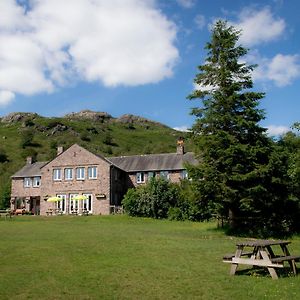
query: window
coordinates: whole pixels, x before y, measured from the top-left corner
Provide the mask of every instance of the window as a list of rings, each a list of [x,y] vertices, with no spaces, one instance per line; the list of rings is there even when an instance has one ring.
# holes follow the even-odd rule
[[[78,212],[79,205],[79,201],[78,200],[74,200],[74,197],[78,195],[79,194],[70,194],[69,197],[69,211],[70,213],[74,212]]]
[[[53,169],[53,180],[58,181],[56,180],[61,180],[62,179],[61,176],[61,169]]]
[[[148,172],[147,180],[150,181],[152,177],[153,179],[155,177],[155,173],[153,172]]]
[[[136,175],[136,181],[137,183],[141,183],[145,182],[145,179],[144,172],[138,172]]]
[[[85,178],[85,171],[84,167],[80,167],[76,169],[76,179],[79,180],[84,180]]]
[[[87,199],[82,201],[82,208],[83,210],[87,210],[90,213],[92,213],[92,194],[82,194],[87,197]]]
[[[33,178],[33,187],[39,187],[41,183],[41,177],[37,177],[39,176]]]
[[[169,178],[169,172],[167,171],[161,171],[160,173],[160,177],[163,179],[168,180]]]
[[[73,169],[71,168],[66,168],[64,171],[64,179],[67,180],[72,180],[73,178]]]
[[[182,170],[180,174],[181,179],[188,179],[188,175],[187,170]]]
[[[31,187],[32,180],[30,179],[32,178],[26,177],[24,179],[24,187]]]
[[[97,177],[97,167],[93,166],[92,167],[88,167],[88,178],[91,179],[96,179]]]
[[[64,194],[59,194],[56,196],[62,199],[61,201],[57,201],[56,204],[57,205],[56,208],[60,211],[65,214],[66,212],[66,195]]]

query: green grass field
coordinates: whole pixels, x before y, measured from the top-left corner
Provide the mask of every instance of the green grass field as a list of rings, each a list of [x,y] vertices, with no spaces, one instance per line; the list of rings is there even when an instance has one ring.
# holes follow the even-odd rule
[[[234,251],[237,238],[227,236],[212,223],[175,222],[133,218],[127,216],[51,217],[18,216],[10,220],[0,219],[0,299],[203,299],[300,299],[300,276],[294,277],[286,272],[282,273],[279,280],[274,280],[265,272],[240,272],[235,276],[229,277],[229,265],[222,262],[222,255]],[[300,237],[293,237],[290,251],[294,254],[300,254]]]

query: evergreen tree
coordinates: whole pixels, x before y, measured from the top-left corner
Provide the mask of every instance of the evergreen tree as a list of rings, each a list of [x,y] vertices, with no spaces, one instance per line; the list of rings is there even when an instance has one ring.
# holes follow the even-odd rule
[[[265,133],[266,129],[262,128],[259,123],[264,117],[264,111],[258,108],[260,99],[264,98],[264,93],[252,91],[253,83],[251,77],[251,72],[256,65],[248,65],[241,60],[248,50],[238,44],[240,32],[223,21],[217,21],[213,27],[211,40],[206,46],[208,53],[205,63],[198,67],[200,72],[196,75],[195,82],[198,88],[187,98],[192,99],[201,99],[202,105],[191,112],[197,117],[193,129],[193,138],[197,154],[201,162],[196,168],[190,168],[190,174],[201,195],[201,201],[220,215],[230,218],[232,228],[242,227],[246,220],[250,220],[266,217],[272,213],[274,203],[270,191],[274,186],[272,179],[273,174],[270,156],[272,152],[272,143]]]

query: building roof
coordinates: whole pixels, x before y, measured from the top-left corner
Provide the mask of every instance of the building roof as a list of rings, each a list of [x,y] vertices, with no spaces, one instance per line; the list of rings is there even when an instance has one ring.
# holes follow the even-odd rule
[[[194,153],[190,152],[183,154],[171,153],[163,154],[159,154],[139,155],[129,156],[111,157],[107,158],[111,163],[122,169],[127,172],[148,171],[161,171],[165,170],[167,171],[176,170],[180,170],[185,169],[184,164],[187,163],[194,165],[198,163],[194,156]]]
[[[41,168],[48,162],[37,162],[30,164],[26,164],[23,168],[18,171],[13,175],[12,174],[12,178],[21,178],[28,177],[41,176]]]

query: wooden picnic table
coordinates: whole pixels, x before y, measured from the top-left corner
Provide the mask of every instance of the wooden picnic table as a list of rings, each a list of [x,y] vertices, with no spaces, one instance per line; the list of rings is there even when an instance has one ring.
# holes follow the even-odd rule
[[[230,275],[234,275],[239,265],[246,265],[266,267],[270,274],[273,279],[278,279],[276,268],[284,268],[284,263],[286,260],[289,264],[295,276],[297,272],[295,261],[299,260],[300,256],[292,255],[290,253],[287,246],[291,243],[290,241],[274,240],[252,240],[250,241],[244,241],[236,243],[237,248],[235,254],[231,254],[223,256],[223,262],[231,264]],[[281,251],[281,255],[276,255],[272,247],[274,246],[280,246]]]

